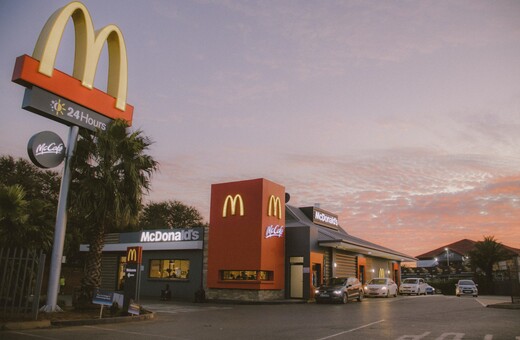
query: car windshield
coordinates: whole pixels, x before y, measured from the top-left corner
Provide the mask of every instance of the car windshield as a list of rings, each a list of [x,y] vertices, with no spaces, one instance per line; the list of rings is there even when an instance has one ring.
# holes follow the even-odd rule
[[[329,282],[329,285],[333,286],[338,285],[343,285],[344,283],[347,279],[345,278],[331,278]]]
[[[416,279],[406,279],[402,282],[405,284],[416,284],[418,280]]]
[[[459,280],[459,285],[474,285],[474,282],[470,280],[461,280],[460,282]]]
[[[383,285],[387,283],[386,280],[387,279],[373,279],[367,284],[370,284]]]

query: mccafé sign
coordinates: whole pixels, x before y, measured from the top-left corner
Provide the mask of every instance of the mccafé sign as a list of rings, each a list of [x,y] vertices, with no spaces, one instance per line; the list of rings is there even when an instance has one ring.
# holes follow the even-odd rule
[[[62,162],[65,157],[65,147],[63,142],[59,136],[53,132],[49,131],[44,131],[34,135],[29,141],[27,148],[28,154],[32,162],[39,167],[44,168],[50,168],[58,166]]]

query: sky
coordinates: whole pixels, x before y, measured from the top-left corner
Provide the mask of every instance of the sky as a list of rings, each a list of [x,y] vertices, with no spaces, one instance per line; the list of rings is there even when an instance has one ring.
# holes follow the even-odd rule
[[[154,142],[149,152],[159,163],[160,169],[153,178],[147,201],[179,200],[198,209],[208,222],[211,184],[258,178],[265,178],[285,186],[293,206],[317,205],[338,215],[341,226],[352,235],[413,256],[467,238],[478,241],[490,235],[506,245],[520,249],[520,19],[520,1],[345,1],[125,0],[84,0],[96,29],[115,23],[124,34],[129,64],[128,103],[134,106],[133,130],[139,129]],[[26,148],[32,134],[50,129],[67,141],[68,127],[21,109],[24,88],[10,81],[16,57],[25,54],[31,55],[40,31],[52,13],[69,2],[59,0],[0,0],[0,155],[28,158]],[[74,49],[73,24],[70,20],[60,46],[56,68],[71,75]],[[99,63],[94,86],[106,92],[107,53],[105,48]]]

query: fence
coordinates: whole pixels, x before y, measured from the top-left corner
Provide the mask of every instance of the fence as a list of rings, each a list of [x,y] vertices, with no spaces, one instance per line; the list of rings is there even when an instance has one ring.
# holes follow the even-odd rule
[[[0,314],[8,316],[37,319],[40,296],[46,255],[41,250],[37,251],[28,249],[11,248],[0,248]]]

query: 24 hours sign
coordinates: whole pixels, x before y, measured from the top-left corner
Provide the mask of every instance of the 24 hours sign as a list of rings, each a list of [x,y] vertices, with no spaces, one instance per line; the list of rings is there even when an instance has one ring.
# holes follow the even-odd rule
[[[87,129],[93,131],[97,129],[105,130],[112,119],[102,115],[96,112],[37,87],[34,86],[30,89],[26,89],[22,106],[25,109],[50,119],[69,125],[76,125]]]

